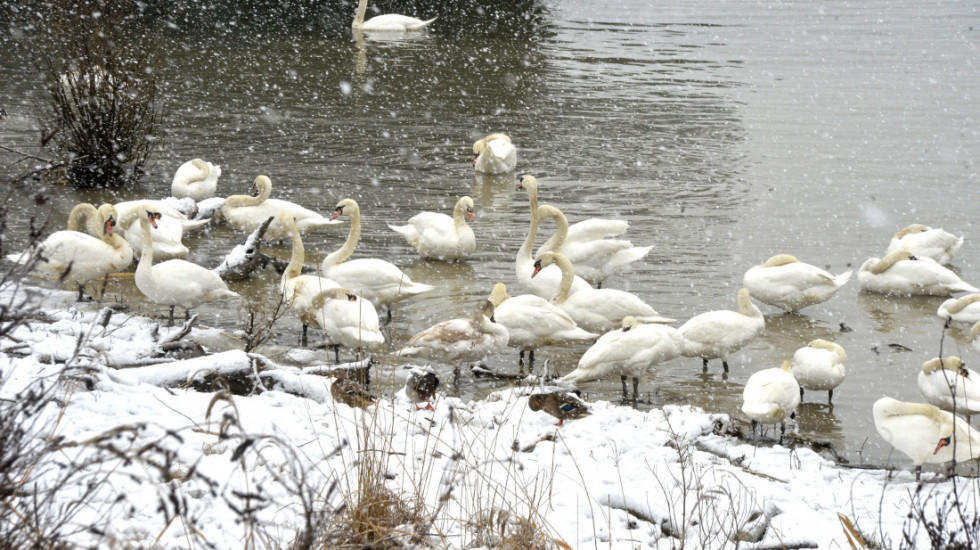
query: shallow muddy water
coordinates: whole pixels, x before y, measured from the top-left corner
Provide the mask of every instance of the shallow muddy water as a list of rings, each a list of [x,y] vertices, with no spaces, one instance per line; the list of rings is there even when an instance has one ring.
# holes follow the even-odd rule
[[[174,169],[197,155],[222,166],[219,195],[244,193],[258,173],[271,176],[275,195],[327,213],[344,197],[360,202],[365,232],[354,257],[383,257],[401,266],[414,280],[434,284],[438,290],[402,304],[392,328],[397,341],[442,320],[463,316],[501,280],[518,294],[513,260],[529,224],[527,195],[515,188],[514,176],[475,177],[470,162],[472,141],[492,131],[508,132],[519,149],[517,173],[537,176],[543,203],[558,205],[572,222],[595,216],[630,220],[629,238],[637,245],[655,245],[645,262],[604,285],[634,291],[662,314],[682,321],[705,310],[733,308],[743,272],[776,253],[788,253],[839,274],[881,254],[895,230],[915,222],[944,228],[968,238],[953,264],[966,281],[980,282],[980,225],[974,220],[978,202],[980,19],[975,2],[909,3],[878,9],[855,3],[670,3],[651,9],[647,3],[570,0],[550,5],[542,24],[518,35],[446,37],[436,32],[400,39],[353,37],[349,31],[332,36],[223,35],[171,40],[162,72],[165,138],[141,190],[123,194],[122,199],[167,196]],[[922,363],[938,354],[943,322],[934,314],[942,298],[891,298],[859,293],[856,276],[834,299],[789,316],[765,305],[766,333],[731,358],[728,377],[714,361],[705,375],[698,359],[678,359],[657,367],[640,385],[651,404],[684,403],[738,416],[743,384],[754,371],[775,366],[813,338],[834,339],[848,351],[848,378],[835,393],[833,409],[822,392],[807,394],[798,416],[802,434],[834,443],[853,462],[904,463],[874,431],[870,405],[882,395],[919,401],[915,380]],[[463,265],[421,261],[386,224],[402,223],[421,210],[449,212],[462,194],[475,198],[478,252]],[[41,98],[37,77],[23,58],[0,64],[0,100],[10,116],[0,122],[0,144],[30,151],[37,139],[32,106]],[[190,259],[211,267],[244,236],[221,226],[189,238]],[[199,309],[204,321],[232,331],[243,326],[243,309],[235,302]],[[347,223],[314,234],[306,240],[307,252],[320,258],[343,244]],[[59,226],[74,201],[108,201],[107,193],[54,190]],[[585,346],[538,351],[561,374],[573,369]],[[944,352],[977,362],[964,326],[946,333]],[[270,273],[232,288],[258,301],[270,295],[279,276]],[[138,310],[164,313],[141,302],[130,280],[114,283],[106,299],[130,302]],[[269,352],[281,352],[298,341],[298,322],[282,319]],[[592,399],[619,399],[619,377],[582,386]],[[461,391],[481,397],[500,383],[466,378]],[[515,371],[517,352],[488,358],[491,368]],[[272,246],[267,251],[285,258],[289,247]]]

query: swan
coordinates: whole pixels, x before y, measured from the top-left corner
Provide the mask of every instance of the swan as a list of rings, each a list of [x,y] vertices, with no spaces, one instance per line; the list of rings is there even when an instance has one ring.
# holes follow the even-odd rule
[[[963,281],[953,272],[929,258],[920,258],[905,250],[901,250],[884,255],[883,259],[871,258],[864,262],[858,273],[858,279],[863,290],[880,293],[903,295],[924,295],[947,296],[953,293],[964,292],[980,292],[977,288]]]
[[[727,357],[747,344],[763,332],[765,323],[763,315],[757,306],[752,303],[750,291],[743,287],[737,294],[738,311],[722,310],[709,311],[693,317],[678,329],[685,338],[686,343],[683,355],[687,357],[702,357],[703,367],[706,371],[709,359],[721,359],[725,373],[729,372]]]
[[[630,223],[624,220],[601,218],[590,218],[570,225],[566,237],[566,243],[584,242],[621,235],[627,231]],[[521,183],[518,187],[526,190],[532,203],[536,208],[538,202],[538,187],[536,179],[529,175],[521,176]],[[538,254],[547,251],[550,246],[547,241],[538,252]],[[553,242],[554,236],[548,241]]]
[[[234,228],[247,233],[251,233],[261,226],[269,217],[275,218],[262,237],[268,241],[282,240],[285,236],[285,231],[278,219],[279,214],[284,211],[292,215],[300,232],[304,234],[314,229],[336,224],[341,222],[332,220],[304,207],[292,202],[269,198],[272,192],[272,182],[266,175],[260,175],[255,178],[251,195],[233,195],[226,198],[221,208],[222,215]]]
[[[557,224],[556,233],[539,248],[538,256],[547,251],[563,253],[572,263],[575,272],[589,283],[599,285],[609,276],[623,271],[632,263],[645,257],[654,246],[636,247],[626,239],[588,238],[579,237],[575,240],[568,240],[569,228],[567,218],[558,208],[548,205],[543,205],[538,208],[538,218],[552,218]]]
[[[824,302],[833,296],[851,277],[853,272],[849,270],[836,276],[811,264],[804,263],[788,253],[771,256],[765,263],[750,268],[743,276],[743,286],[749,290],[754,299],[790,312],[795,312],[804,307]]]
[[[528,397],[528,406],[533,411],[543,411],[558,419],[557,426],[562,426],[565,420],[579,419],[591,415],[591,411],[587,404],[576,393],[561,389],[557,389],[548,391],[533,393]]]
[[[980,376],[977,372],[967,368],[964,362],[959,357],[952,356],[943,358],[935,358],[924,363],[917,379],[918,388],[929,403],[945,410],[966,416],[968,422],[972,414],[980,413]]]
[[[525,189],[529,197],[531,213],[530,225],[528,234],[516,257],[515,264],[517,279],[523,289],[530,293],[550,300],[555,294],[561,283],[563,277],[560,268],[556,266],[543,270],[532,278],[535,260],[531,255],[539,224],[538,211],[537,185],[535,177],[528,175],[523,175],[517,189]],[[592,288],[585,280],[577,276],[573,277],[569,293],[574,293],[580,290]]]
[[[174,174],[171,188],[173,197],[179,198],[192,198],[195,202],[214,197],[216,192],[217,181],[221,174],[220,166],[205,161],[198,157],[181,165]]]
[[[335,349],[335,359],[339,364],[339,347],[342,346],[358,350],[380,346],[386,342],[381,332],[378,314],[372,303],[355,295],[352,290],[340,287],[323,290],[312,301],[316,322],[323,331],[327,345]]]
[[[959,462],[969,461],[980,457],[980,432],[974,429],[964,420],[929,404],[902,402],[890,397],[882,397],[873,404],[874,423],[879,434],[891,445],[912,459],[918,481],[923,463],[945,463],[955,460]]]
[[[529,371],[533,372],[534,350],[539,347],[595,340],[599,335],[579,328],[573,319],[562,309],[541,297],[529,294],[512,297],[507,294],[506,284],[496,283],[489,298],[495,309],[495,321],[507,328],[509,335],[508,346],[520,348],[519,374],[523,374],[525,351],[529,354]]]
[[[958,298],[951,298],[943,302],[937,310],[937,315],[941,318],[957,322],[973,324],[980,322],[980,294],[976,293],[972,293]]]
[[[795,411],[801,400],[800,386],[794,376],[791,361],[783,361],[781,367],[765,369],[753,373],[747,381],[743,390],[743,402],[741,410],[751,421],[754,430],[757,423],[780,423],[780,443],[785,432],[787,418],[795,418]]]
[[[391,305],[405,298],[433,290],[433,286],[414,282],[395,265],[387,261],[374,258],[348,260],[357,246],[361,232],[361,219],[358,203],[352,199],[344,199],[338,203],[331,219],[335,219],[346,213],[350,216],[351,224],[348,237],[343,246],[326,257],[320,264],[320,270],[327,277],[346,287],[353,289],[364,298],[372,302],[376,307],[389,306],[388,313],[389,321],[391,317]]]
[[[844,363],[846,359],[846,352],[839,344],[822,339],[815,339],[806,346],[800,348],[795,352],[791,362],[793,374],[800,386],[800,397],[802,398],[805,389],[820,391],[828,390],[828,403],[832,404],[832,397],[834,389],[842,383],[846,375]]]
[[[444,260],[461,260],[473,253],[476,247],[474,232],[466,223],[473,220],[474,203],[472,198],[465,196],[457,200],[452,218],[442,213],[422,212],[410,218],[407,225],[399,226],[388,224],[389,228],[402,235],[412,247],[416,249],[422,258]]]
[[[431,403],[440,384],[440,381],[434,370],[430,367],[411,366],[409,369],[409,376],[406,381],[404,386],[406,395],[410,401],[416,405],[416,410],[435,410]],[[419,407],[418,404],[423,402],[427,403],[425,407]]]
[[[973,349],[979,353],[980,353],[980,321],[978,321],[971,329],[970,335]]]
[[[474,142],[473,147],[474,158],[473,163],[476,172],[488,174],[501,174],[513,172],[516,167],[516,148],[507,134],[495,133]]]
[[[28,265],[34,270],[78,285],[78,301],[84,298],[84,285],[92,281],[103,278],[108,274],[125,270],[133,263],[133,250],[119,234],[114,232],[118,218],[114,206],[105,203],[96,210],[91,204],[84,203],[73,208],[69,218],[69,226],[79,229],[86,224],[89,231],[96,233],[99,237],[75,230],[56,231],[34,247],[21,253],[8,255],[7,259],[17,264]]]
[[[151,235],[153,240],[155,256],[156,260],[178,258],[185,256],[189,251],[182,241],[185,232],[202,228],[209,223],[210,219],[191,220],[183,213],[172,206],[169,200],[151,201],[138,200],[121,202],[115,205],[120,217],[120,226],[123,230],[123,235],[132,247],[136,255],[142,254],[142,234],[138,223],[139,211],[141,207],[146,206],[153,211],[161,214],[161,218],[157,219],[157,226]]]
[[[147,206],[140,209],[139,223],[141,228],[143,253],[136,268],[135,279],[136,286],[150,301],[163,305],[168,305],[170,310],[170,324],[173,324],[175,306],[185,307],[185,318],[188,314],[188,310],[209,302],[227,298],[238,297],[215,272],[185,260],[172,259],[153,266],[154,252],[151,231],[151,223],[154,227],[162,215],[153,211]]]
[[[634,317],[628,316],[623,319],[621,328],[604,333],[581,357],[575,370],[561,378],[561,381],[575,384],[601,378],[612,373],[620,373],[624,399],[628,398],[626,381],[629,374],[632,378],[633,392],[633,400],[637,401],[639,376],[645,373],[652,367],[680,356],[684,346],[684,340],[678,330],[662,324],[639,324]]]
[[[314,275],[303,275],[302,270],[305,259],[305,250],[300,233],[291,214],[285,211],[279,214],[279,221],[286,235],[290,236],[292,248],[289,262],[281,277],[279,290],[283,298],[283,303],[289,306],[290,310],[301,320],[303,328],[301,343],[306,344],[308,326],[312,324],[320,327],[317,315],[320,307],[314,305],[314,299],[325,290],[341,286],[332,280]]]
[[[885,254],[902,250],[906,250],[918,257],[926,257],[934,260],[942,265],[948,264],[953,256],[963,244],[965,238],[956,236],[938,228],[932,228],[919,224],[912,224],[896,233],[892,238]]]
[[[211,221],[207,219],[190,219],[183,213],[172,205],[175,205],[174,199],[169,198],[161,200],[137,200],[120,202],[115,204],[118,215],[118,226],[127,229],[140,218],[140,209],[145,206],[166,218],[172,218],[177,221],[183,231],[190,231],[200,229],[206,226]]]
[[[355,17],[352,23],[352,29],[366,31],[383,31],[396,32],[417,31],[422,29],[436,20],[436,17],[425,21],[413,17],[395,14],[387,14],[376,16],[367,21],[364,21],[367,7],[367,0],[360,0],[358,6]]]
[[[437,324],[414,335],[405,346],[396,352],[397,356],[417,356],[453,365],[454,384],[459,376],[461,362],[478,360],[507,346],[509,336],[506,328],[495,322],[493,304],[488,300],[481,300],[470,318],[462,318],[454,319]]]
[[[673,323],[673,319],[662,317],[651,307],[634,294],[625,291],[613,289],[598,289],[587,287],[568,296],[574,274],[572,266],[566,257],[560,253],[546,252],[533,265],[532,277],[536,277],[546,267],[553,264],[558,266],[562,275],[561,283],[551,301],[566,312],[582,328],[591,332],[603,333],[618,327],[626,316],[634,316],[639,323]]]

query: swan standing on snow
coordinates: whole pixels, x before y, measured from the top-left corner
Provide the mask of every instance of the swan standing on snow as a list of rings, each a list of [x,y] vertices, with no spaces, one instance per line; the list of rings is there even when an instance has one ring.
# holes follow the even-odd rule
[[[324,290],[340,287],[335,281],[314,275],[305,275],[301,273],[305,259],[305,248],[299,231],[291,214],[283,211],[279,216],[280,223],[286,235],[290,236],[292,248],[289,262],[281,278],[279,290],[283,297],[283,301],[297,317],[301,320],[303,328],[301,340],[302,345],[306,346],[308,326],[312,324],[320,327],[317,315],[319,307],[314,305],[314,299]]]
[[[919,390],[929,403],[945,410],[966,416],[968,423],[971,415],[980,413],[980,374],[968,368],[959,357],[951,356],[943,358],[935,358],[924,363],[917,379]]]
[[[806,346],[798,349],[792,359],[792,372],[800,386],[800,396],[802,400],[805,389],[817,391],[828,391],[828,403],[832,404],[833,390],[842,383],[846,375],[844,363],[846,359],[846,352],[839,344],[822,339],[815,339]]]
[[[940,464],[952,461],[963,462],[973,460],[980,457],[980,434],[964,420],[929,404],[902,402],[889,397],[882,397],[874,403],[873,410],[875,426],[879,434],[891,445],[912,459],[918,481],[923,463],[933,463]]]
[[[622,320],[622,328],[605,333],[581,357],[575,369],[560,380],[575,384],[604,377],[615,372],[620,374],[624,399],[628,398],[626,381],[629,374],[632,378],[633,400],[637,401],[639,376],[644,374],[652,367],[680,356],[684,346],[684,340],[677,329],[661,324],[638,324],[635,318],[628,316]]]
[[[467,220],[472,221],[474,205],[472,197],[464,196],[457,201],[452,218],[442,213],[424,212],[411,217],[407,225],[399,226],[388,224],[389,228],[402,235],[413,248],[424,258],[442,260],[461,260],[473,253],[476,247],[474,232],[467,224]]]
[[[946,296],[960,292],[980,292],[977,288],[963,281],[953,272],[929,258],[920,258],[905,250],[900,250],[885,255],[882,259],[870,258],[861,267],[858,274],[858,279],[862,289],[872,292],[900,295],[923,295]]]
[[[546,268],[532,278],[535,262],[532,252],[539,224],[537,189],[537,183],[535,177],[528,175],[523,175],[517,189],[525,189],[529,197],[531,218],[528,234],[515,259],[515,265],[517,280],[525,291],[543,298],[550,299],[555,295],[562,281],[562,274],[560,268],[556,266]],[[592,288],[582,277],[574,276],[568,293],[574,293],[580,290]]]
[[[964,242],[964,238],[955,236],[939,228],[932,228],[919,224],[912,224],[901,230],[894,235],[887,249],[886,254],[897,251],[905,250],[920,258],[925,257],[934,260],[942,265],[948,264]]]
[[[475,309],[472,317],[455,319],[443,322],[426,329],[412,337],[405,346],[396,352],[397,356],[417,356],[453,365],[453,379],[455,384],[459,376],[461,363],[475,361],[500,350],[507,345],[509,336],[506,328],[495,322],[493,305],[487,300],[481,300]]]
[[[752,302],[749,289],[741,288],[737,295],[738,311],[722,310],[711,311],[694,316],[678,329],[687,341],[683,353],[684,357],[701,357],[703,361],[703,370],[707,370],[709,359],[721,359],[725,373],[729,372],[727,357],[747,344],[763,332],[765,324],[762,312]]]
[[[221,174],[220,166],[205,161],[198,157],[181,165],[175,173],[172,183],[172,196],[179,199],[184,198],[190,198],[196,202],[215,197],[217,181]]]
[[[494,133],[473,143],[473,149],[474,156],[473,165],[476,172],[488,174],[501,174],[513,172],[516,167],[516,148],[507,134]]]
[[[341,345],[358,351],[356,359],[360,359],[362,349],[380,347],[385,341],[380,329],[379,317],[373,304],[355,295],[352,290],[340,286],[322,291],[312,301],[316,321],[324,333],[327,346],[335,349],[335,361],[339,363],[339,349]]]
[[[508,346],[519,348],[520,352],[518,374],[523,375],[525,352],[528,352],[529,371],[533,373],[534,359],[534,349],[551,345],[590,341],[600,336],[578,327],[574,320],[562,309],[541,297],[529,294],[512,297],[507,294],[506,286],[502,283],[496,283],[489,298],[495,309],[494,313],[496,322],[508,329],[509,337]]]
[[[151,301],[163,305],[168,305],[170,310],[169,324],[173,325],[175,305],[185,308],[185,318],[189,315],[188,310],[212,301],[240,296],[228,288],[224,281],[213,271],[193,263],[175,258],[153,266],[154,252],[151,231],[151,223],[154,227],[162,215],[145,207],[140,209],[139,223],[141,228],[143,253],[139,261],[135,274],[136,287]]]
[[[391,319],[391,305],[403,299],[435,289],[430,285],[414,282],[395,265],[387,261],[374,258],[348,260],[353,253],[359,241],[361,232],[361,219],[358,203],[352,199],[344,199],[338,203],[331,219],[335,219],[344,214],[350,215],[350,229],[348,237],[343,246],[326,257],[320,264],[320,269],[323,274],[343,286],[351,288],[365,299],[369,300],[377,307],[388,305],[388,318]]]
[[[628,239],[609,239],[600,231],[591,234],[585,229],[590,225],[598,225],[589,220],[576,224],[580,229],[574,239],[569,237],[569,225],[566,217],[558,208],[548,205],[543,205],[538,208],[538,218],[551,218],[556,222],[557,228],[555,234],[538,249],[538,257],[545,252],[558,252],[564,254],[572,263],[575,273],[590,283],[600,286],[603,280],[612,275],[623,271],[632,263],[645,257],[654,246],[634,247]]]
[[[233,195],[226,198],[221,208],[224,219],[235,228],[246,233],[252,233],[262,225],[268,218],[273,217],[273,221],[268,227],[263,237],[266,241],[275,241],[285,238],[285,230],[279,220],[280,213],[287,212],[293,217],[300,233],[304,234],[314,229],[340,223],[292,202],[269,198],[272,192],[272,182],[266,175],[260,175],[255,179],[250,195]]]
[[[757,423],[780,423],[780,443],[785,432],[787,418],[795,418],[795,411],[801,400],[800,386],[794,377],[791,361],[783,361],[781,368],[771,368],[758,371],[751,375],[746,384],[743,391],[743,402],[741,410],[751,421],[754,430]]]
[[[367,21],[364,21],[367,7],[367,0],[360,0],[358,6],[355,17],[352,23],[352,29],[364,31],[381,31],[396,32],[417,31],[422,29],[436,20],[436,17],[425,21],[413,17],[395,14],[387,14],[376,16]]]
[[[976,293],[972,293],[958,298],[951,298],[943,302],[937,310],[937,315],[944,320],[949,320],[956,322],[974,324],[980,321],[980,294]]]
[[[676,320],[663,317],[634,294],[622,290],[586,288],[569,295],[574,275],[572,265],[563,254],[546,251],[533,265],[532,277],[538,276],[546,266],[557,265],[561,272],[562,278],[559,287],[551,301],[566,312],[580,327],[590,332],[603,333],[619,327],[625,317],[630,316],[643,323],[672,323]]]
[[[850,278],[853,272],[849,270],[837,276],[810,264],[804,263],[790,254],[780,254],[772,257],[762,264],[749,269],[743,277],[743,286],[749,290],[754,299],[790,312],[795,312],[804,307],[824,302],[833,296]]]
[[[22,265],[32,264],[32,269],[78,285],[78,300],[83,300],[84,285],[92,281],[103,278],[108,274],[125,270],[130,266],[133,260],[133,249],[115,230],[117,217],[114,207],[105,203],[93,214],[94,206],[84,203],[73,208],[69,218],[69,227],[80,228],[84,223],[90,232],[96,232],[99,238],[76,230],[63,230],[52,233],[33,249],[17,254],[8,255],[6,259]]]

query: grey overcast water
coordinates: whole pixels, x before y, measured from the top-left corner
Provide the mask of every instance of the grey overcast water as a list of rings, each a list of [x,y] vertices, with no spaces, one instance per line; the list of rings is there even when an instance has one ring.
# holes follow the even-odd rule
[[[441,320],[467,315],[498,281],[519,294],[513,260],[529,226],[527,194],[515,189],[515,176],[474,177],[471,143],[489,132],[506,131],[518,147],[518,173],[538,177],[542,202],[560,207],[572,223],[592,216],[627,219],[633,244],[655,246],[644,262],[603,286],[633,291],[665,315],[682,321],[712,309],[733,309],[744,271],[781,252],[840,274],[883,252],[893,232],[913,222],[944,228],[968,239],[952,264],[966,281],[980,284],[980,175],[980,6],[975,2],[669,2],[568,0],[548,3],[544,19],[527,33],[448,37],[435,32],[401,38],[353,37],[349,29],[332,37],[195,32],[196,38],[168,38],[161,74],[164,138],[141,189],[124,192],[118,199],[167,197],[173,173],[182,162],[198,156],[222,166],[218,195],[245,193],[258,173],[271,176],[275,195],[328,214],[338,201],[351,196],[362,205],[363,236],[354,257],[383,257],[402,267],[413,279],[439,288],[400,306],[393,328],[397,342]],[[765,334],[732,357],[727,378],[715,361],[705,374],[698,359],[677,359],[659,366],[640,383],[652,404],[690,404],[739,417],[743,384],[758,369],[777,366],[814,337],[834,340],[846,348],[848,376],[827,408],[825,392],[808,393],[797,417],[802,435],[835,444],[851,462],[905,464],[875,432],[870,405],[881,396],[921,401],[915,380],[922,363],[938,354],[943,323],[935,314],[943,298],[897,298],[860,293],[856,275],[832,300],[791,316],[759,303],[766,316]],[[422,210],[449,212],[462,194],[475,198],[478,252],[461,265],[422,261],[386,223],[401,223]],[[26,58],[5,56],[0,65],[0,103],[10,116],[0,122],[0,144],[34,152],[38,139],[35,107],[42,99],[41,82]],[[244,236],[222,226],[186,238],[192,260],[212,268]],[[233,331],[243,326],[242,308],[236,301],[200,308],[202,322]],[[343,243],[349,223],[309,235],[307,253],[319,259]],[[59,227],[76,201],[110,201],[108,192],[81,192],[52,188]],[[166,310],[143,302],[130,279],[111,286],[106,300],[128,302],[135,310],[161,316]],[[286,317],[264,352],[281,358],[298,341],[299,321]],[[944,352],[978,364],[965,326],[947,332]],[[586,346],[538,351],[560,374],[571,371]],[[268,273],[232,288],[253,298],[271,295],[280,276]],[[583,385],[590,399],[621,399],[618,378]],[[467,377],[460,391],[477,399],[505,383]],[[517,351],[509,350],[486,360],[495,369],[516,371]],[[267,252],[286,258],[289,246],[269,246]],[[8,241],[22,243],[8,221]],[[888,344],[901,344],[912,351],[894,352]],[[1,153],[5,167],[16,157]]]

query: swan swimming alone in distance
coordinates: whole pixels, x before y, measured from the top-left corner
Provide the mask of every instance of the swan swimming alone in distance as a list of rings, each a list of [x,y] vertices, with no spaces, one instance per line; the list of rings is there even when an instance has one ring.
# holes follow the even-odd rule
[[[172,196],[178,198],[190,198],[196,202],[211,198],[215,196],[218,178],[221,174],[221,167],[199,158],[195,158],[181,165],[175,173],[172,183]]]
[[[461,260],[472,254],[476,249],[475,234],[466,221],[473,221],[474,202],[472,198],[465,196],[459,199],[455,206],[453,216],[432,212],[422,212],[410,218],[407,225],[399,226],[388,224],[390,228],[404,237],[410,246],[416,249],[422,258],[449,261]]]
[[[770,257],[765,263],[750,268],[743,276],[743,286],[749,289],[752,297],[759,301],[779,308],[789,312],[795,312],[804,307],[821,303],[829,299],[851,278],[853,272],[849,270],[836,276],[811,264],[803,263],[794,256],[787,254],[781,254]]]
[[[262,237],[269,242],[284,239],[286,233],[279,219],[280,214],[285,211],[292,216],[300,233],[305,234],[314,229],[340,223],[311,210],[292,202],[270,198],[272,191],[271,179],[264,175],[260,175],[255,178],[250,195],[233,195],[226,198],[221,209],[224,218],[232,227],[250,234],[260,227],[271,216],[273,220]]]
[[[503,174],[513,172],[516,167],[516,148],[507,134],[495,133],[474,142],[473,147],[474,158],[473,165],[476,172],[487,174]]]
[[[964,242],[964,237],[958,237],[939,228],[933,228],[920,224],[911,224],[893,235],[885,254],[898,251],[905,250],[920,258],[925,257],[934,260],[942,265],[950,263],[953,255],[957,252]]]
[[[763,332],[765,324],[762,312],[752,302],[749,289],[741,288],[737,295],[738,311],[716,310],[700,314],[690,319],[679,328],[686,341],[683,355],[687,357],[701,357],[703,362],[703,370],[707,370],[709,359],[721,359],[725,373],[729,372],[727,357],[747,344]]]
[[[904,249],[884,255],[883,259],[871,258],[865,261],[858,273],[858,280],[863,290],[879,293],[910,296],[917,295],[948,296],[960,292],[980,292],[977,288],[965,282],[952,271],[929,258],[919,258]]]
[[[352,29],[364,31],[377,31],[398,32],[417,31],[422,29],[436,20],[436,17],[426,21],[413,17],[396,14],[386,14],[376,16],[367,21],[364,20],[368,2],[367,0],[359,0],[358,6],[355,17],[352,23]]]

